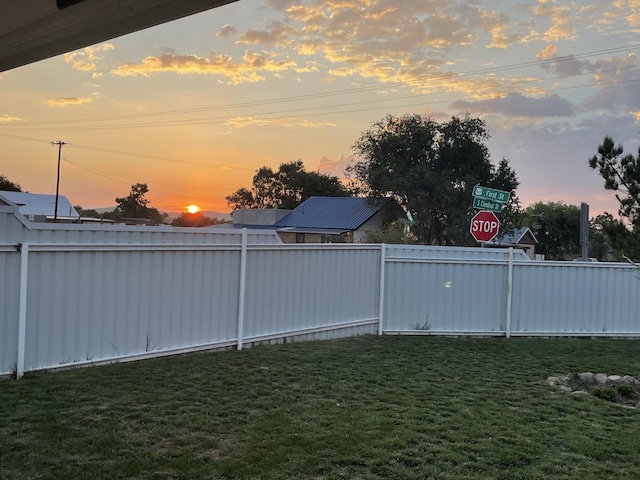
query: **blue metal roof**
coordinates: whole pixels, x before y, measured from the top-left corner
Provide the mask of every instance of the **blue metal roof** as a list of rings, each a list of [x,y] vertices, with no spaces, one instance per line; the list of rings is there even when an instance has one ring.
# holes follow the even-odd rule
[[[296,228],[329,229],[348,231],[357,229],[385,206],[391,199],[383,198],[373,199],[353,197],[311,197],[275,224],[276,228],[292,227]]]

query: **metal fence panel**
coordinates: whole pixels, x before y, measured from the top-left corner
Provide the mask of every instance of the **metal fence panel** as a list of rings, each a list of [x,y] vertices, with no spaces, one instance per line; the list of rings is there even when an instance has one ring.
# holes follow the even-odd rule
[[[378,318],[378,297],[380,248],[376,246],[365,248],[340,248],[328,246],[308,247],[281,247],[265,250],[249,250],[247,260],[247,279],[245,335],[249,337],[320,327],[348,322]]]
[[[13,372],[15,368],[17,355],[18,329],[19,299],[20,267],[20,253],[15,251],[15,249],[7,250],[0,248],[0,375],[7,375]]]
[[[445,246],[428,246],[406,245],[385,245],[387,258],[391,259],[395,258],[402,259],[431,259],[452,260],[472,260],[476,261],[485,260],[500,260],[507,261],[509,256],[509,248],[487,248],[467,247]],[[514,258],[521,260],[528,261],[529,259],[523,251],[518,249],[513,252]]]
[[[72,363],[92,361],[217,342],[235,338],[236,330],[239,251],[83,251],[79,252],[38,251],[30,253],[25,370]]]
[[[622,264],[591,264],[548,262],[536,262],[531,264],[517,264],[514,269],[514,284],[512,316],[513,320],[513,330],[525,333],[571,333],[580,334],[591,333],[595,334],[640,333],[640,268]]]
[[[384,319],[384,331],[421,331],[472,333],[477,332],[495,332],[504,331],[506,315],[506,288],[508,268],[504,263],[485,264],[444,261],[440,262],[406,262],[398,260],[389,262],[386,267],[386,285]]]

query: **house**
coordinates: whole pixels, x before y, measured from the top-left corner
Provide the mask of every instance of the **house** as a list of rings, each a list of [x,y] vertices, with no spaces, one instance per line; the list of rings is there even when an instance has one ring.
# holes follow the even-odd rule
[[[0,191],[0,196],[19,207],[19,212],[30,221],[39,222],[54,221],[55,213],[56,196],[47,194],[35,194],[24,192],[4,191]],[[57,217],[60,222],[77,222],[80,216],[69,200],[64,196],[58,196]]]
[[[274,227],[284,243],[314,243],[345,242],[352,243],[361,241],[368,230],[377,230],[381,231],[386,224],[400,217],[404,217],[405,213],[395,200],[387,198],[331,197],[311,197],[275,223]]]
[[[530,259],[534,260],[536,258],[535,253],[535,247],[538,242],[535,236],[529,227],[523,227],[513,231],[510,233],[496,236],[492,241],[485,244],[489,246],[505,248],[511,247],[518,248],[524,251]]]
[[[381,230],[390,222],[407,215],[394,199],[388,198],[328,197],[313,196],[293,210],[274,209],[253,209],[237,210],[232,213],[233,224],[221,225],[221,228],[231,228],[268,229],[276,231],[284,243],[321,243],[342,242],[352,243],[361,241],[368,230]]]

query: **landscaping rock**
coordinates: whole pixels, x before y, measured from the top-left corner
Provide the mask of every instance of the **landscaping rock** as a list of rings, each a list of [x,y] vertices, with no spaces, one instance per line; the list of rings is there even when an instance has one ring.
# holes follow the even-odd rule
[[[560,383],[560,381],[559,377],[555,376],[551,376],[547,378],[547,383],[550,385],[555,385],[559,383]]]
[[[608,381],[608,377],[606,374],[602,373],[597,373],[599,374],[595,375],[595,382],[601,385],[606,385],[607,381]]]
[[[589,372],[578,373],[578,377],[581,382],[585,384],[590,385],[595,383],[595,376],[593,373]]]
[[[640,409],[640,381],[635,377],[628,375],[608,375],[604,373],[594,374],[590,372],[582,372],[584,373],[562,375],[558,376],[549,376],[546,381],[548,385],[557,387],[560,391],[577,395],[583,395],[594,394],[599,397],[604,398],[624,407]],[[605,396],[601,394],[604,392],[612,394]],[[622,385],[626,385],[623,389]]]

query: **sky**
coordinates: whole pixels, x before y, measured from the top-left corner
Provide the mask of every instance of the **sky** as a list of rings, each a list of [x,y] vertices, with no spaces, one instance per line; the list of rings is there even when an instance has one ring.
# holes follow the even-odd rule
[[[62,141],[60,193],[84,208],[115,206],[115,198],[127,195],[133,183],[148,183],[150,205],[164,211],[182,211],[193,203],[205,210],[230,211],[224,197],[243,186],[249,187],[256,169],[301,159],[307,169],[344,177],[344,168],[353,160],[352,145],[370,125],[388,115],[418,113],[444,122],[453,115],[483,118],[491,137],[487,144],[494,164],[507,157],[521,184],[516,193],[524,206],[537,202],[589,203],[592,216],[605,211],[617,213],[618,202],[588,161],[608,134],[629,153],[638,154],[640,135],[640,0],[595,1],[501,0],[242,0],[228,5],[36,63],[0,73],[0,172],[32,193],[55,193],[58,149],[51,141]]]

